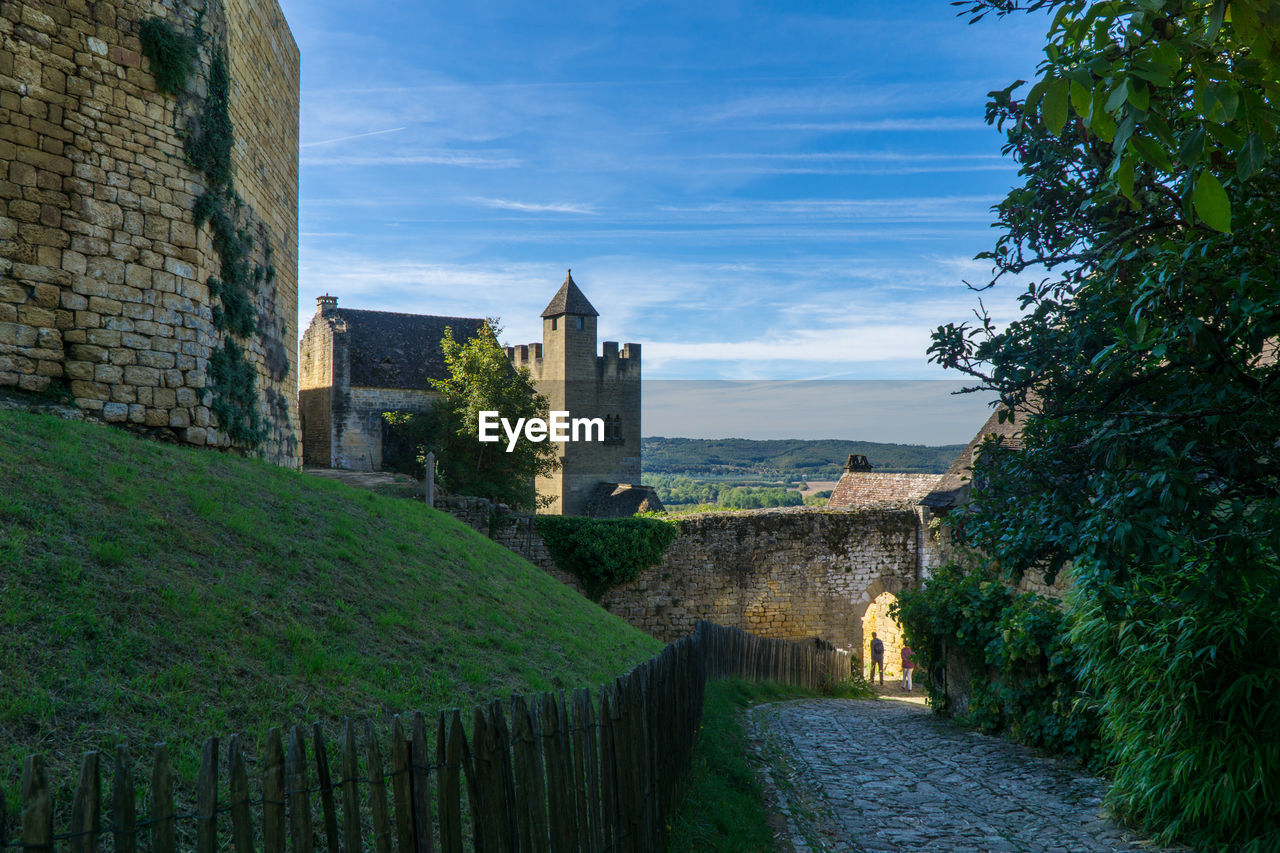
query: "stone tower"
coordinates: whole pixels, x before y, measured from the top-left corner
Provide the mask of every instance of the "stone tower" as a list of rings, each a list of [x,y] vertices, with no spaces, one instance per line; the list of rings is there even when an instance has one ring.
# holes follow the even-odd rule
[[[569,515],[586,515],[604,485],[638,484],[641,476],[641,353],[639,344],[604,341],[602,354],[597,354],[597,321],[599,315],[569,274],[542,314],[543,342],[507,349],[515,365],[529,367],[538,390],[549,398],[551,411],[568,411],[571,418],[599,418],[605,421],[604,441],[578,441],[558,445],[562,469],[538,482],[539,495],[553,498],[545,512]]]
[[[300,462],[296,401],[299,52],[276,0],[22,0],[0,3],[0,386],[68,397],[88,416],[192,445],[239,448],[294,467]],[[159,25],[173,54],[183,44],[194,58],[185,81],[164,89],[144,46],[144,32]]]

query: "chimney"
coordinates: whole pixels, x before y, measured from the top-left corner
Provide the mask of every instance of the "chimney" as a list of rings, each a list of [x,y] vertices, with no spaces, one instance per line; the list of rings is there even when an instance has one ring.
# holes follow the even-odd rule
[[[860,472],[868,472],[872,470],[872,467],[865,455],[855,454],[850,454],[845,466],[845,471],[849,473]]]
[[[338,300],[336,296],[326,294],[317,298],[317,313],[322,316],[328,315],[336,309]]]

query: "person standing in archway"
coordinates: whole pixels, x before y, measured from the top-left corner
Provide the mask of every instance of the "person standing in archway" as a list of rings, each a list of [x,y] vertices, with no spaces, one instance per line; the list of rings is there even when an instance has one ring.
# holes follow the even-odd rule
[[[873,682],[875,681],[876,668],[879,667],[879,682],[882,687],[884,683],[884,644],[882,640],[878,638],[876,632],[872,632],[870,645],[871,657],[871,668],[869,680]]]
[[[903,686],[907,692],[912,692],[912,678],[914,666],[913,652],[909,645],[904,643],[901,653],[902,659]]]

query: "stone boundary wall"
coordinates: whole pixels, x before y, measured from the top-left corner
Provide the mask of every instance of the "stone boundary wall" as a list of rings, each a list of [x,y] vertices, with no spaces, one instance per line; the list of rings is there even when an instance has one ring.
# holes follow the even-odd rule
[[[600,604],[634,626],[668,643],[692,631],[700,618],[770,638],[797,639],[820,637],[839,647],[863,648],[861,615],[880,592],[898,592],[919,583],[921,568],[919,517],[913,508],[868,508],[838,512],[819,508],[787,508],[683,516],[676,519],[680,531],[660,564],[643,572],[636,580],[607,592]],[[582,592],[577,579],[559,569],[527,513],[514,513],[479,498],[450,497],[437,500],[436,506]]]
[[[221,345],[208,280],[221,270],[209,229],[195,226],[194,206],[206,189],[202,175],[186,162],[184,145],[191,95],[176,98],[160,93],[140,48],[141,22],[157,14],[189,33],[201,24],[208,33],[226,33],[232,84],[230,108],[236,137],[232,158],[238,187],[274,250],[275,281],[261,286],[255,300],[260,330],[244,343],[245,356],[256,372],[260,410],[268,430],[263,455],[278,464],[299,465],[296,356],[299,53],[275,0],[172,0],[162,3],[145,0],[0,0],[0,385],[38,393],[63,387],[88,416],[159,433],[190,445],[228,446],[211,408],[208,368],[211,355]],[[199,93],[206,85],[202,77],[188,87]],[[205,68],[210,58],[208,43],[200,51]]]

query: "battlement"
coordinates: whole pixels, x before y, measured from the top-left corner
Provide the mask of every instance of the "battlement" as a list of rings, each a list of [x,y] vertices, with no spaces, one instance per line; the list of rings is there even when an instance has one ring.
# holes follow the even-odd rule
[[[640,344],[634,343],[628,343],[623,345],[620,352],[618,342],[606,341],[603,345],[603,354],[596,357],[596,365],[598,374],[604,377],[626,378],[633,375],[638,379],[641,365],[640,352]]]

